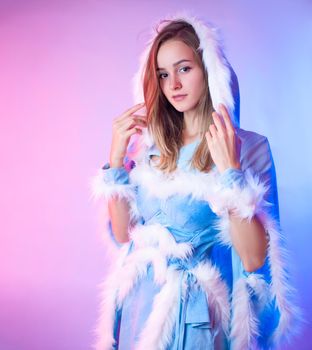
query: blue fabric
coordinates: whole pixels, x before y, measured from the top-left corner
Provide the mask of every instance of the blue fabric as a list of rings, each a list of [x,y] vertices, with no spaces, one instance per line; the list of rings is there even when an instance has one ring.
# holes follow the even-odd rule
[[[104,175],[104,181],[109,184],[129,184],[129,175],[125,168],[123,167],[118,167],[116,168],[112,168],[104,169],[102,170]]]
[[[165,350],[212,350],[218,344],[218,349],[230,349],[230,344],[225,338],[222,332],[215,333],[208,309],[209,303],[205,294],[199,287],[193,275],[188,270],[201,261],[210,261],[220,269],[223,279],[231,292],[233,284],[238,278],[249,275],[244,269],[240,259],[235,250],[215,243],[218,232],[215,225],[217,217],[210,207],[208,202],[195,199],[190,196],[175,195],[163,200],[153,197],[149,197],[144,189],[138,186],[136,190],[138,210],[142,217],[142,224],[148,224],[159,223],[169,230],[177,242],[190,242],[194,248],[193,258],[186,263],[176,259],[169,260],[169,264],[173,264],[187,276],[187,291],[186,298],[181,300],[176,320],[175,329],[170,346]],[[116,319],[120,327],[118,346],[118,350],[134,350],[145,322],[152,308],[154,298],[160,288],[153,283],[153,272],[150,266],[146,277],[139,280],[126,298],[121,311]],[[274,166],[267,140],[258,134],[253,133],[255,143],[262,141],[262,146],[249,154],[243,145],[250,147],[249,142],[250,133],[242,130],[240,136],[246,140],[242,145],[242,170],[228,168],[221,176],[222,185],[231,187],[235,184],[244,186],[244,169],[251,167],[268,181],[272,188],[267,199],[274,201],[271,209],[274,213],[278,210]],[[190,160],[200,141],[196,141],[181,148],[178,161],[178,168],[188,171],[197,171],[190,168]],[[262,325],[266,330],[267,337],[262,341],[263,345],[276,325],[276,314],[272,315],[272,305],[268,305],[268,312],[262,315],[262,319],[266,320],[270,310],[272,316],[270,326]],[[110,171],[109,177],[115,181],[128,182],[127,174],[120,169]],[[263,273],[263,278],[270,282],[268,260],[265,265],[255,273]],[[159,155],[159,151],[153,146],[146,156]],[[263,164],[257,163],[257,159],[263,160]],[[271,164],[267,165],[269,159],[271,160]],[[265,335],[265,329],[261,330]]]
[[[238,186],[241,188],[243,188],[246,183],[244,175],[244,173],[241,169],[227,168],[220,176],[220,181],[223,186],[232,188],[234,184],[235,185]]]

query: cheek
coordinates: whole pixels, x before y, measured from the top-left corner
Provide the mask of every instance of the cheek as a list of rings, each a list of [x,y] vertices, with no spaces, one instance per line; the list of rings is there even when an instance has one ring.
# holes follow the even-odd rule
[[[202,75],[198,75],[194,81],[193,81],[195,88],[196,86],[196,91],[198,95],[202,95],[201,94],[203,91],[205,87],[205,83],[204,78]]]

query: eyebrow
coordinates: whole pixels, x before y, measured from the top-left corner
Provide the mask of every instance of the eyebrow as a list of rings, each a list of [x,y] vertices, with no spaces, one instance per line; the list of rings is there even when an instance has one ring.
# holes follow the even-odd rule
[[[173,64],[174,67],[178,65],[183,62],[191,62],[191,60],[183,59],[180,60],[174,63]],[[156,69],[157,71],[162,70],[166,70],[163,68],[158,68]]]

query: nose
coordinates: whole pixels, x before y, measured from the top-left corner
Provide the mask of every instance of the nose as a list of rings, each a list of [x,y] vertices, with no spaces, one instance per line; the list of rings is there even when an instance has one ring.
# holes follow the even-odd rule
[[[180,81],[176,75],[172,75],[170,78],[170,89],[172,90],[176,90],[181,88],[182,86],[181,82]]]

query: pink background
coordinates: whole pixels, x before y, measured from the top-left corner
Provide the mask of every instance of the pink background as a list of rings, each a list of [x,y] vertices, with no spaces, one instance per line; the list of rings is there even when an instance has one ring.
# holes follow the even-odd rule
[[[0,350],[85,350],[91,347],[98,305],[98,285],[105,275],[106,265],[102,237],[102,209],[90,200],[89,180],[100,166],[108,160],[112,119],[132,105],[131,80],[138,66],[138,57],[148,37],[151,25],[164,16],[182,10],[186,10],[218,25],[222,30],[229,58],[239,78],[241,94],[241,127],[266,135],[269,139],[277,168],[282,227],[287,239],[293,262],[291,268],[294,280],[299,292],[299,303],[305,310],[307,322],[311,321],[311,224],[312,169],[311,165],[312,125],[310,108],[312,85],[312,1],[297,0],[261,1],[238,0],[234,1],[155,1],[108,1],[92,0],[78,1],[0,0],[0,152],[1,156],[0,207],[1,219],[0,264]],[[311,349],[310,331],[311,325],[307,324],[293,349]]]

